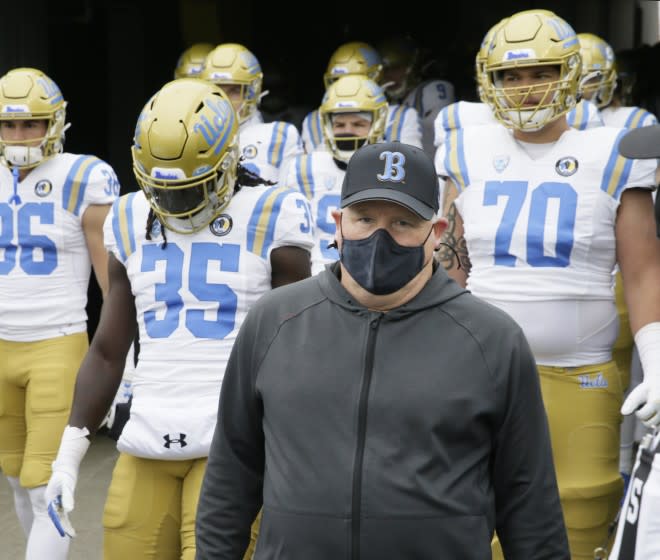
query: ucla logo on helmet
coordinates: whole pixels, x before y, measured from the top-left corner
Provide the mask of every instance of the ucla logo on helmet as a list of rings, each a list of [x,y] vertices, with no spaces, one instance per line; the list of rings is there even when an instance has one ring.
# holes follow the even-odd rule
[[[578,168],[578,161],[572,156],[560,158],[556,163],[555,168],[557,173],[565,177],[571,176],[577,172]]]
[[[48,180],[40,180],[35,184],[34,191],[37,196],[41,197],[45,197],[49,195],[52,191],[52,183]]]
[[[232,229],[233,225],[233,221],[230,215],[226,214],[221,214],[216,218],[209,224],[209,228],[212,234],[216,236],[224,236],[228,234]]]
[[[519,49],[509,50],[504,53],[504,60],[507,61],[523,59],[532,59],[536,58],[536,54],[534,50],[529,48]]]
[[[400,152],[384,151],[379,154],[379,159],[385,161],[385,167],[383,173],[377,174],[377,180],[385,182],[403,182],[406,176],[406,171],[404,166],[406,161],[405,155]]]
[[[214,153],[217,154],[224,146],[226,142],[218,141],[228,137],[227,133],[233,126],[235,117],[230,104],[223,100],[212,98],[206,98],[203,103],[214,113],[214,118],[211,120],[205,115],[201,113],[199,121],[193,127],[194,132],[201,133],[204,139],[209,146],[216,146]]]

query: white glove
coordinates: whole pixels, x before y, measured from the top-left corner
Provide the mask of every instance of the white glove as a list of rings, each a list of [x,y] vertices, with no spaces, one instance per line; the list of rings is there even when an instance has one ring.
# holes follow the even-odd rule
[[[64,431],[56,459],[52,465],[52,474],[45,492],[45,499],[48,506],[49,515],[61,536],[74,537],[76,533],[67,516],[74,508],[74,494],[81,462],[90,444],[90,440],[86,436],[90,434],[87,428],[79,428],[67,426]]]
[[[643,382],[630,392],[621,409],[621,413],[625,415],[635,413],[645,426],[652,428],[660,425],[660,321],[644,325],[635,335],[635,343],[637,347],[644,374]]]

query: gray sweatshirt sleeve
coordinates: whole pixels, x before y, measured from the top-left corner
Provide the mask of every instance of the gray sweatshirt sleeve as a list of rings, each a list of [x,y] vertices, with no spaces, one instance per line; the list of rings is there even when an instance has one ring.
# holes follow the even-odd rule
[[[218,418],[199,499],[196,522],[196,560],[241,560],[249,542],[251,525],[262,503],[263,470],[264,466],[264,437],[262,427],[262,407],[254,387],[256,372],[257,354],[254,342],[257,323],[249,313],[236,338],[226,369],[221,391]]]
[[[503,389],[505,402],[504,416],[496,441],[493,476],[496,499],[496,529],[506,560],[570,560],[566,532],[560,503],[552,454],[547,418],[541,395],[539,376],[532,353],[522,332],[518,330],[518,335],[514,338],[509,367]],[[507,363],[504,358],[499,363]]]

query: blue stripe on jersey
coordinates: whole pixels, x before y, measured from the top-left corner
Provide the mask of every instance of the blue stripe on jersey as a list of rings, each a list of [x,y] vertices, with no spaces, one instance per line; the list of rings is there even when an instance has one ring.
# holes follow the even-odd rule
[[[579,103],[571,109],[567,114],[567,123],[573,128],[580,130],[584,130],[587,128],[588,118],[588,109],[585,103]]]
[[[313,120],[312,124],[314,129],[312,132],[313,143],[314,149],[323,143],[322,123],[321,118],[320,111],[317,110],[313,112]]]
[[[627,129],[622,129],[618,134],[611,151],[603,176],[601,183],[601,190],[610,194],[613,198],[618,199],[627,181],[633,164],[633,160],[625,158],[618,153],[618,147],[622,136],[628,132]]]
[[[77,216],[83,201],[88,179],[92,169],[103,162],[95,156],[80,156],[71,167],[63,185],[63,208]]]
[[[288,128],[285,122],[279,121],[274,125],[268,152],[268,162],[275,167],[279,168],[282,162],[284,149],[288,133]]]
[[[469,184],[469,178],[464,151],[464,129],[458,129],[450,130],[447,136],[445,160],[445,167],[451,179],[454,183],[459,193],[463,191]]]
[[[649,112],[642,108],[635,108],[631,113],[627,119],[624,125],[625,128],[634,128],[646,126],[656,124],[657,120],[653,114]]]
[[[310,154],[304,154],[296,157],[295,164],[297,184],[302,193],[310,200],[313,198],[315,191],[315,184],[312,169],[312,158]]]
[[[247,246],[248,251],[258,255],[264,259],[268,256],[268,251],[274,239],[275,228],[284,198],[295,191],[285,188],[273,188],[265,191],[258,200],[248,223]]]
[[[458,103],[454,103],[442,110],[443,115],[442,118],[443,127],[445,131],[449,132],[449,131],[461,128],[459,111],[458,110]]]
[[[134,197],[136,193],[132,192],[117,199],[113,204],[112,213],[113,211],[112,228],[115,239],[122,261],[125,262],[130,255],[136,250],[135,237],[133,225],[132,207]]]
[[[394,108],[390,113],[385,133],[385,140],[390,141],[399,140],[399,136],[397,136],[398,130],[397,126],[400,120],[403,106],[399,105]]]
[[[404,120],[406,115],[409,111],[409,108],[402,105],[395,111],[396,117],[393,121],[392,140],[400,140]]]

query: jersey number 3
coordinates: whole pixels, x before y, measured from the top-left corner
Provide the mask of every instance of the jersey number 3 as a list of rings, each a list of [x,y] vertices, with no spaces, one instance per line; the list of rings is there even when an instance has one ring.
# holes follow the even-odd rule
[[[556,182],[543,182],[531,191],[526,232],[526,262],[533,267],[567,267],[570,263],[570,257],[573,246],[577,204],[577,193],[570,184]],[[516,263],[516,256],[510,252],[514,229],[518,223],[529,189],[529,184],[525,181],[488,181],[485,185],[483,204],[487,206],[497,206],[501,197],[506,199],[502,216],[495,238],[494,257],[495,265],[513,267]],[[554,255],[545,253],[545,235],[554,228],[555,236]],[[549,223],[549,213],[557,217],[554,224]],[[557,212],[548,212],[551,201]]]

